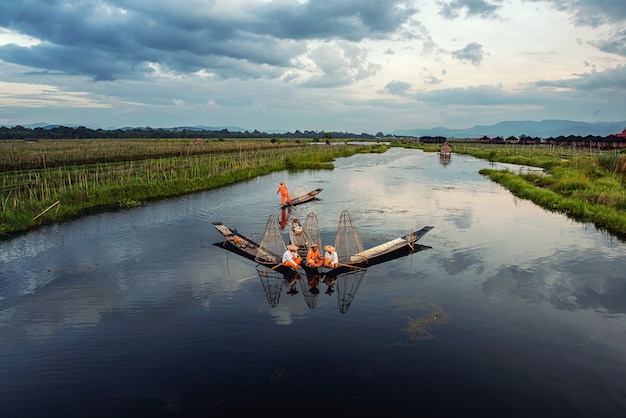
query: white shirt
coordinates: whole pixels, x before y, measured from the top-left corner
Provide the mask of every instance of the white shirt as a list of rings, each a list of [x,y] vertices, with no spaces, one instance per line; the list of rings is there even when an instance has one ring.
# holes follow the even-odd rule
[[[336,251],[335,251],[331,253],[327,251],[325,254],[325,259],[327,259],[331,261],[331,263],[338,264],[338,256]]]
[[[285,251],[282,258],[282,262],[284,263],[288,261],[294,262],[295,264],[295,259],[298,255],[297,252],[293,251],[293,252],[289,249],[286,250],[288,251]]]

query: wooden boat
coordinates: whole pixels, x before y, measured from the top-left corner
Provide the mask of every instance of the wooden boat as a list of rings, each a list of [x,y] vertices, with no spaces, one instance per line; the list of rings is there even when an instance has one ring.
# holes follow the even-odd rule
[[[418,230],[350,256],[349,263],[342,263],[338,268],[325,272],[326,275],[333,276],[354,268],[365,268],[430,248],[432,247],[415,244],[419,240],[434,227],[426,226]],[[274,253],[263,248],[256,242],[232,230],[220,222],[213,222],[214,227],[224,236],[225,240],[214,244],[270,268],[286,274],[293,274],[294,270],[281,264],[282,255]]]
[[[285,274],[293,274],[294,270],[281,264],[282,260],[282,254],[277,254],[262,248],[258,243],[231,229],[221,222],[212,222],[213,226],[224,236],[225,240],[214,244],[258,263],[267,267],[278,271]]]
[[[300,195],[291,199],[290,203],[283,205],[280,207],[285,208],[301,204],[317,199],[317,195],[322,191],[325,190],[322,188],[318,188],[314,190],[309,192],[302,195]]]
[[[433,247],[416,244],[417,241],[435,227],[432,226],[425,226],[419,230],[412,232],[350,256],[347,263],[340,263],[340,266],[326,273],[327,276],[333,276],[354,268],[366,268],[417,252],[432,248]]]

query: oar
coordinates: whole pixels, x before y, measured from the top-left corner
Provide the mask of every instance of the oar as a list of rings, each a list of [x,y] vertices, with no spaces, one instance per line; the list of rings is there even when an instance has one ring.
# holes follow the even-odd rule
[[[337,262],[338,266],[343,266],[351,268],[359,269],[363,269],[365,270],[366,268],[359,266],[348,264],[342,263],[338,263]]]
[[[238,282],[242,282],[250,280],[262,275],[263,275],[283,265],[283,263],[280,263],[275,266],[262,272],[260,272],[252,276],[244,278],[238,280]]]

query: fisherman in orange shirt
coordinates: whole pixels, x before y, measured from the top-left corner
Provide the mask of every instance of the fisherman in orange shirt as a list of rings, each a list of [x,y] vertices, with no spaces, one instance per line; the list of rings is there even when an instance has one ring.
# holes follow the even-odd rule
[[[324,260],[322,257],[317,244],[313,243],[310,249],[307,254],[306,261],[306,265],[309,267],[316,268],[320,267],[324,264]]]
[[[291,204],[291,200],[288,191],[287,187],[284,182],[281,181],[279,187],[277,191],[277,195],[279,192],[281,195],[281,201],[283,206],[287,203]]]

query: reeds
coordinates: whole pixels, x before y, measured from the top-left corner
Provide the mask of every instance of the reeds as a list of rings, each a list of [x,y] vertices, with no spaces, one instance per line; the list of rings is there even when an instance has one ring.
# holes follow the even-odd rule
[[[546,209],[562,213],[578,221],[592,223],[598,228],[609,232],[621,238],[626,238],[626,155],[618,154],[613,151],[602,152],[560,147],[489,145],[466,144],[462,146],[455,146],[454,151],[468,154],[494,161],[546,168],[546,175],[515,173],[504,170],[481,170],[480,173],[504,186],[517,196],[530,200]]]
[[[107,142],[103,140],[49,140],[33,144],[14,141],[0,141],[0,191],[0,236],[34,227],[77,217],[95,211],[128,208],[149,200],[185,194],[222,186],[285,168],[333,169],[333,158],[361,152],[368,147],[346,145],[328,146],[312,146],[294,141],[273,142],[260,140],[242,141],[219,141],[194,143],[189,140],[116,140]]]

